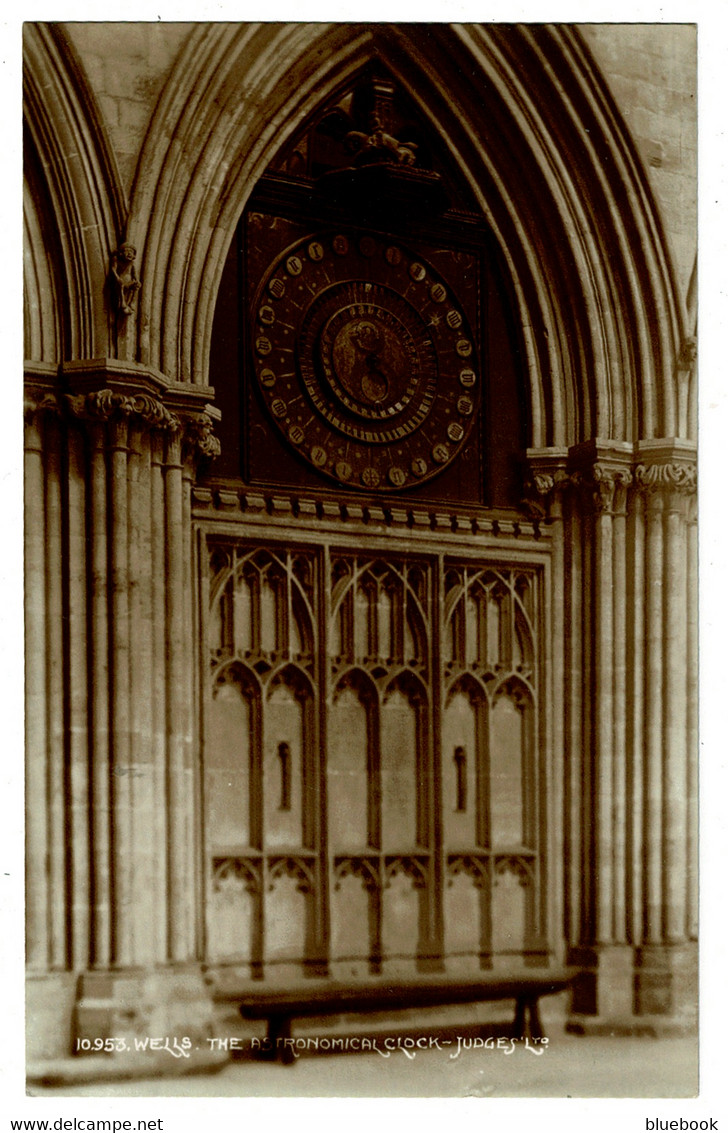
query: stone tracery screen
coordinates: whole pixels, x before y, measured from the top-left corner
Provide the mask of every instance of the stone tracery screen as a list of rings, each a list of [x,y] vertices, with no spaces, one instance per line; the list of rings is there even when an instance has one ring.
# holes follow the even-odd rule
[[[541,572],[537,567],[490,566],[434,555],[381,558],[332,546],[288,551],[223,539],[209,542],[210,606],[208,623],[211,684],[203,730],[206,868],[208,872],[207,957],[210,962],[238,965],[251,976],[290,979],[305,973],[351,978],[444,969],[454,972],[546,962],[546,771],[541,762]]]

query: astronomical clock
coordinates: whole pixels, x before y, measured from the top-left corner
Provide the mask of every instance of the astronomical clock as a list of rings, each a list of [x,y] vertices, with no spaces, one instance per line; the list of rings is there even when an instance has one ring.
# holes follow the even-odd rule
[[[242,480],[252,486],[355,497],[365,504],[366,497],[497,506],[518,504],[513,454],[523,448],[516,340],[498,250],[466,187],[453,178],[451,158],[439,152],[387,80],[364,81],[333,105],[289,145],[256,186],[229,255],[221,293],[211,372],[222,417],[223,458],[216,463],[215,476]],[[229,380],[235,364],[241,377],[237,384]]]
[[[264,271],[251,306],[252,350],[257,390],[274,429],[310,469],[340,486],[388,492],[418,488],[441,474],[466,449],[479,415],[481,385],[476,334],[462,297],[423,252],[385,234],[350,231],[335,228],[312,231],[275,254]],[[266,221],[261,216],[256,225],[261,231]]]

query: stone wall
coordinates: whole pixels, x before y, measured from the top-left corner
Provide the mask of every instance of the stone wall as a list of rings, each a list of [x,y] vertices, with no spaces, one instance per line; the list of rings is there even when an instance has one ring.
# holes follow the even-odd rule
[[[580,25],[580,30],[601,69],[620,112],[630,130],[657,201],[673,258],[681,297],[686,302],[696,257],[697,193],[697,125],[696,86],[697,36],[694,24],[593,24]],[[152,112],[173,64],[194,24],[170,22],[87,23],[66,24],[65,28],[99,104],[127,194],[131,190],[138,159]]]
[[[136,22],[114,23],[80,22],[66,25],[65,30],[74,48],[99,105],[118,164],[122,182],[128,196],[131,189],[140,151],[148,128],[152,112],[162,90],[166,78],[191,28],[190,24],[182,23]]]
[[[656,198],[674,261],[681,296],[686,300],[695,263],[697,220],[697,111],[696,100],[697,30],[694,24],[587,24],[580,28],[606,78],[619,110],[628,126],[646,170],[650,186]]]

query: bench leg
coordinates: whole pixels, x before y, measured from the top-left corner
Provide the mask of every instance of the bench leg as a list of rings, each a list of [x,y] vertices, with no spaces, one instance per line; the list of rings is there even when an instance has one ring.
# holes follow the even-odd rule
[[[516,1006],[513,1026],[514,1038],[521,1039],[525,1038],[526,1025],[525,1018],[525,1003],[522,997],[516,998]]]
[[[290,1045],[285,1045],[285,1040],[291,1038],[291,1017],[273,1015],[268,1018],[267,1033],[265,1043],[256,1052],[255,1057],[256,1061],[265,1061],[274,1062],[279,1060],[287,1064],[293,1062],[293,1055]]]
[[[529,1017],[530,1025],[529,1029],[530,1033],[528,1036],[532,1039],[541,1039],[544,1035],[539,1013],[539,1001],[537,997],[529,1002]]]
[[[268,1037],[270,1049],[270,1056],[273,1061],[280,1059],[283,1064],[290,1065],[294,1059],[291,1045],[284,1041],[291,1038],[291,1019],[287,1016],[271,1016],[268,1025]]]
[[[513,1028],[515,1037],[519,1039],[539,1039],[543,1037],[543,1031],[538,1008],[538,997],[517,997],[516,1004],[516,1009]]]

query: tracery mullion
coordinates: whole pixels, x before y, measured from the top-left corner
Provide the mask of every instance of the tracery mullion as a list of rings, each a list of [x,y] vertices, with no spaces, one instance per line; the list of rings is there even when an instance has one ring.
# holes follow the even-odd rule
[[[427,673],[430,701],[432,744],[432,795],[430,800],[431,828],[429,845],[430,857],[429,915],[433,955],[439,958],[439,967],[443,966],[444,946],[444,890],[446,875],[443,841],[444,826],[442,812],[443,789],[442,776],[442,732],[445,688],[443,652],[443,624],[441,619],[445,606],[445,561],[442,555],[432,561],[427,592],[429,603],[431,648],[427,666]]]
[[[354,618],[355,614],[354,595],[354,586],[350,585],[342,601],[341,626],[342,651],[347,660],[352,661],[354,657],[355,640],[354,631]]]
[[[488,594],[483,582],[479,580],[477,586],[476,598],[477,612],[477,660],[481,669],[487,669],[488,663],[488,635],[487,631],[488,603]]]
[[[331,625],[326,599],[331,593],[331,569],[329,548],[310,553],[314,575],[313,587],[314,605],[311,627],[312,640],[310,646],[312,657],[314,689],[319,693],[311,699],[313,744],[308,758],[311,762],[312,783],[307,804],[310,808],[311,847],[315,855],[314,877],[312,942],[317,974],[326,974],[330,933],[330,915],[329,904],[330,882],[328,854],[327,824],[324,817],[328,812],[326,775],[327,771],[327,712],[330,678],[328,658],[334,655],[329,636]],[[290,592],[294,584],[290,555],[288,587]],[[291,607],[289,617],[294,615]]]
[[[377,862],[377,878],[371,882],[368,890],[370,919],[369,924],[370,969],[373,974],[380,974],[382,969],[383,947],[383,893],[384,881],[382,861],[380,857]]]
[[[534,582],[538,587],[538,601],[534,618],[533,657],[537,669],[532,678],[535,691],[532,754],[535,775],[534,812],[536,823],[536,852],[535,875],[539,913],[539,925],[540,947],[547,951],[549,943],[549,897],[550,887],[548,883],[549,856],[547,852],[548,840],[548,813],[544,800],[560,798],[548,771],[556,774],[555,762],[548,746],[547,722],[545,713],[547,680],[551,678],[551,687],[553,690],[554,670],[547,662],[545,651],[547,640],[559,641],[547,632],[543,620],[546,615],[545,580],[542,572]],[[541,633],[537,633],[536,625],[541,627]]]
[[[475,757],[476,761],[476,840],[479,848],[490,848],[490,807],[489,786],[490,768],[489,711],[485,690],[484,691],[477,707],[475,721],[476,747]]]
[[[381,717],[380,704],[372,694],[365,705],[367,724],[367,774],[368,778],[367,797],[368,812],[367,821],[369,847],[380,851],[382,847],[382,792],[381,769],[382,761],[381,754]]]
[[[319,552],[314,588],[311,649],[315,686],[318,690],[317,706],[319,721],[319,753],[317,776],[319,800],[316,835],[317,882],[314,897],[314,911],[322,967],[329,968],[332,941],[330,897],[333,888],[334,864],[328,841],[328,801],[327,780],[329,743],[327,726],[330,697],[333,687],[331,668],[334,655],[335,613],[330,605],[333,594],[332,549],[328,545]],[[348,653],[353,655],[354,639],[353,615],[354,609],[352,604],[348,609],[351,615],[348,622]],[[343,639],[342,650],[347,653]],[[344,633],[342,620],[342,639]]]
[[[261,586],[261,578],[259,568],[255,565],[251,565],[247,577],[250,593],[251,652],[254,657],[258,657],[261,653],[262,631]]]
[[[498,594],[498,599],[500,615],[500,638],[499,661],[506,673],[512,671],[514,663],[514,655],[513,642],[515,630],[512,596],[509,586],[506,582],[502,582]]]
[[[249,892],[251,896],[251,927],[250,950],[250,974],[253,979],[262,979],[264,971],[265,938],[264,919],[264,899],[263,864],[262,859],[259,863],[259,870],[260,882],[256,885],[251,885]]]
[[[291,647],[291,629],[293,613],[292,608],[292,578],[291,555],[287,551],[285,561],[285,569],[277,564],[274,574],[270,581],[275,598],[276,620],[276,647],[279,654],[289,660],[294,659]]]
[[[370,575],[362,583],[363,589],[367,599],[367,640],[368,644],[366,660],[375,661],[379,656],[379,637],[378,604],[379,588],[375,580]]]
[[[481,918],[480,935],[481,952],[480,961],[481,967],[492,967],[493,935],[492,910],[493,860],[489,857],[484,861],[480,886],[480,914]]]
[[[393,661],[397,664],[404,664],[404,629],[405,589],[406,585],[405,576],[392,578],[389,587],[389,591],[391,603],[390,612],[390,651]]]
[[[538,794],[535,761],[535,705],[530,695],[521,710],[523,714],[522,743],[523,789],[523,840],[525,847],[533,851],[532,868],[529,872],[530,883],[529,890],[529,897],[526,903],[526,948],[532,950],[542,947],[542,917],[540,875],[542,863],[538,825]]]
[[[523,823],[524,845],[530,849],[537,850],[539,843],[538,832],[539,826],[537,782],[534,763],[535,751],[535,705],[530,697],[522,708],[523,718],[523,747],[522,751],[523,769],[523,793],[524,819]]]
[[[302,848],[307,851],[316,852],[320,841],[321,825],[318,816],[318,801],[320,797],[319,769],[321,761],[319,757],[320,747],[317,741],[321,735],[320,722],[315,697],[300,694],[302,722],[302,746],[300,766],[301,786],[301,836]]]
[[[250,736],[248,756],[249,764],[249,836],[250,847],[262,853],[264,832],[263,827],[263,723],[262,719],[263,691],[259,689],[255,695],[250,697]]]
[[[316,860],[316,881],[314,913],[318,936],[317,945],[321,963],[321,974],[328,972],[328,950],[331,937],[330,908],[331,881],[328,862],[328,825],[325,817],[328,813],[327,770],[326,753],[328,749],[327,709],[330,677],[328,658],[332,653],[329,638],[331,624],[327,603],[331,590],[331,557],[329,547],[311,553],[313,576],[311,592],[306,598],[310,608],[310,630],[312,637],[309,648],[318,698],[314,701],[318,716],[317,778],[318,798],[315,838]]]

